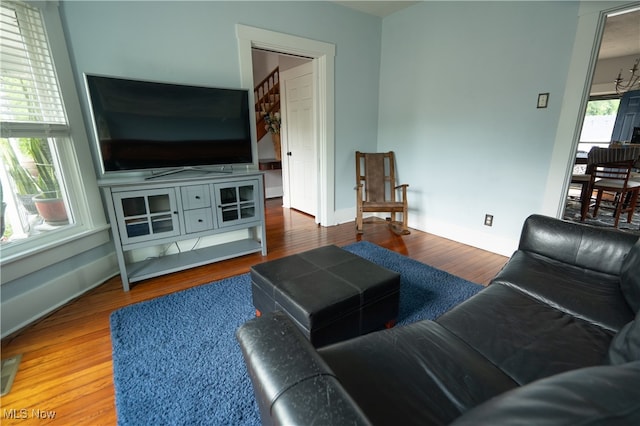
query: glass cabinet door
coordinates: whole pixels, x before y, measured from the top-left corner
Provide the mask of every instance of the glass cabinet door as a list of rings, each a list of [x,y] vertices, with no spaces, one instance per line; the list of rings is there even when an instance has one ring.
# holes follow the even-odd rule
[[[114,194],[115,207],[123,221],[118,224],[123,244],[179,235],[180,231],[177,218],[175,195],[173,188],[168,189],[141,191],[132,191]]]
[[[253,221],[257,219],[260,213],[257,201],[259,187],[256,180],[232,183],[220,184],[214,184],[214,191],[217,198],[217,206],[218,222],[221,227],[240,223]]]

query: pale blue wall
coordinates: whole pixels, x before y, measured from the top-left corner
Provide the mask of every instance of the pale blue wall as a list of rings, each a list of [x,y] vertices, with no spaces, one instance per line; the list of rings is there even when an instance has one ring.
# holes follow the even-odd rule
[[[377,141],[378,95],[381,29],[381,19],[326,2],[165,2],[130,1],[98,2],[71,1],[62,3],[62,11],[72,58],[78,78],[85,72],[153,80],[208,85],[222,87],[240,87],[240,73],[235,25],[239,23],[260,28],[336,44],[335,72],[336,210],[354,205],[354,190],[353,152],[357,149],[374,151]]]
[[[525,216],[540,211],[557,129],[559,116],[578,20],[579,2],[425,2],[383,19],[382,53],[380,85],[379,150],[396,150],[401,183],[409,183],[413,224],[438,234],[455,236],[465,242],[465,233],[472,240],[494,239],[516,241]],[[550,92],[549,108],[536,109],[537,94]],[[483,226],[484,213],[494,214],[494,227]]]

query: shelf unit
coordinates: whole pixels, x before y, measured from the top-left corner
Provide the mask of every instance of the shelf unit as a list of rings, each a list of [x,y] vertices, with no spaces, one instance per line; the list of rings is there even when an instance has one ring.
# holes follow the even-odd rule
[[[265,171],[270,170],[281,170],[282,168],[282,164],[281,160],[271,159],[263,159],[259,160],[259,170]]]
[[[260,171],[219,175],[206,175],[194,177],[181,177],[175,175],[158,180],[130,180],[112,179],[99,182],[105,196],[124,290],[129,291],[131,283],[161,275],[257,252],[267,254],[263,194],[263,176]],[[180,243],[186,244],[188,248],[180,247]]]

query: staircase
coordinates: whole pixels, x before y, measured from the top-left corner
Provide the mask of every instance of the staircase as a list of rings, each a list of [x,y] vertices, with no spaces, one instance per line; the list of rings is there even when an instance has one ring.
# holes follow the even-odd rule
[[[259,141],[266,135],[267,131],[265,127],[264,115],[268,113],[273,113],[280,112],[280,104],[279,67],[276,67],[273,71],[258,84],[254,89],[256,123],[257,141]]]

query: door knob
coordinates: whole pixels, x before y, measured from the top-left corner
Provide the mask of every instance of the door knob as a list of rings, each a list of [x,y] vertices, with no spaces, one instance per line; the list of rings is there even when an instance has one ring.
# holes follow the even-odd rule
[[[288,156],[292,156],[292,154],[290,151],[285,154]]]

